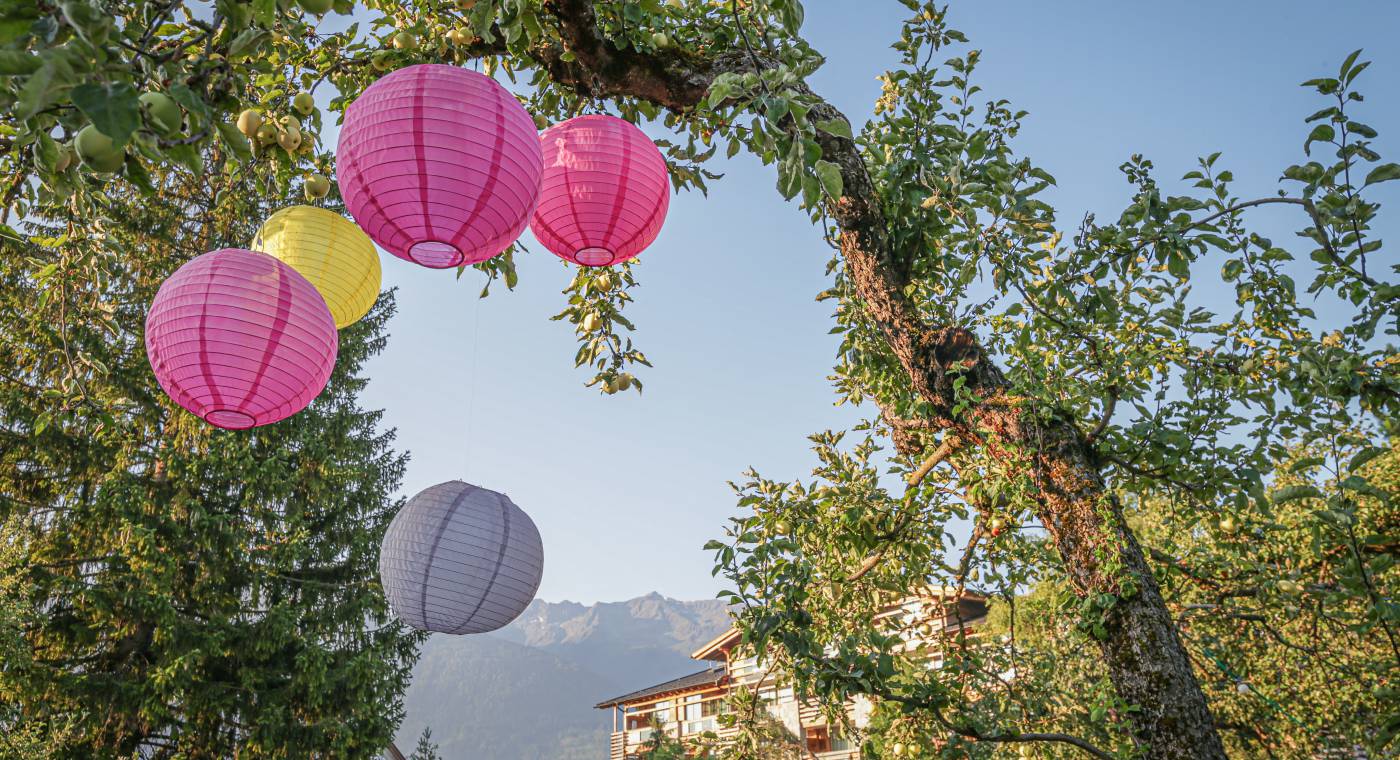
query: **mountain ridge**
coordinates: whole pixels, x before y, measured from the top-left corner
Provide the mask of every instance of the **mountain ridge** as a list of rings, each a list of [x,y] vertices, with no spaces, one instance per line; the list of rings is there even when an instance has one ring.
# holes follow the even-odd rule
[[[444,760],[606,760],[611,717],[593,707],[598,702],[703,668],[688,655],[726,629],[730,623],[728,607],[720,600],[681,601],[654,592],[625,601],[594,603],[533,601],[515,621],[498,631],[476,636],[433,635],[425,644],[405,698],[406,716],[395,741],[405,751],[414,746],[424,726],[430,726]]]

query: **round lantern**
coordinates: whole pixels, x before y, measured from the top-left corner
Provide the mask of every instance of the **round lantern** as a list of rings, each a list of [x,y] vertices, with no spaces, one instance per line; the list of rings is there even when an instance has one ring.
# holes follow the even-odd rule
[[[634,258],[657,238],[669,206],[669,180],[665,160],[654,144],[640,129],[625,120],[607,115],[587,115],[571,119],[547,129],[540,137],[545,165],[539,201],[530,226],[539,242],[561,258],[586,266],[599,266],[619,263]]]
[[[315,287],[329,307],[337,328],[343,328],[357,321],[367,313],[377,299],[381,280],[380,260],[372,242],[356,225],[338,214],[321,208],[300,205],[282,209],[269,217],[255,235],[251,249],[266,253],[291,266]]]
[[[279,421],[305,408],[323,389],[334,366],[338,346],[336,328],[328,307],[310,282],[288,265],[264,253],[229,248],[208,252],[184,264],[160,286],[146,319],[145,340],[148,357],[161,388],[179,405],[220,428],[243,429]]]
[[[488,632],[502,627],[520,615],[532,600],[542,578],[543,550],[539,533],[530,518],[505,495],[457,480],[429,487],[409,500],[392,520],[382,541],[379,567],[381,580],[388,602],[399,617],[416,629],[454,634]]]
[[[500,253],[522,233],[536,204],[543,165],[534,121],[512,94],[488,76],[447,65],[425,64],[402,68],[375,81],[347,108],[337,147],[337,179],[351,217],[371,238],[391,254],[435,269],[480,262]]]

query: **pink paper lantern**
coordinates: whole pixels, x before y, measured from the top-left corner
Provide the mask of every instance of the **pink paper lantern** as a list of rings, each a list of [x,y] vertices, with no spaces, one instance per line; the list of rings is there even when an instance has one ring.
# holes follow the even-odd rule
[[[161,285],[146,319],[145,340],[148,357],[161,388],[182,407],[215,426],[230,429],[244,429],[279,421],[305,408],[325,387],[337,357],[338,337],[330,310],[313,285],[293,268],[264,253],[228,248],[205,253],[183,265]]]
[[[534,121],[513,95],[489,76],[447,65],[425,64],[402,68],[375,81],[347,108],[337,147],[337,177],[348,211],[362,229],[390,254],[434,269],[478,263],[499,254],[522,233],[536,204],[543,165]]]
[[[654,241],[661,229],[669,204],[669,180],[665,159],[653,143],[640,129],[625,120],[607,115],[579,116],[551,127],[540,136],[545,167],[538,204],[530,225],[540,243],[560,257],[584,266],[604,266],[632,259]]]

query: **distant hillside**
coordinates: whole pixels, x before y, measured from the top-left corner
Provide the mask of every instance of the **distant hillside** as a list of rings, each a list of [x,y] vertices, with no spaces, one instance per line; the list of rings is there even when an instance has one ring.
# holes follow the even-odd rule
[[[396,743],[407,752],[428,724],[445,760],[605,760],[611,720],[606,712],[592,709],[596,702],[701,668],[688,654],[719,634],[730,624],[725,605],[718,600],[676,601],[655,593],[627,601],[587,606],[570,602],[551,603],[535,600],[516,622],[493,634],[461,637],[434,635],[426,644],[405,699],[407,715]]]

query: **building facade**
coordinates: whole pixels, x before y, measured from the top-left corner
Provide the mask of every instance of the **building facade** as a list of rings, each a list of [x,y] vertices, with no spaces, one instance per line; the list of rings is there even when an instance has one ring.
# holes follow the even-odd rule
[[[610,710],[613,720],[609,760],[631,760],[638,757],[658,730],[684,741],[712,731],[722,739],[738,731],[721,727],[718,718],[727,709],[730,691],[743,685],[763,698],[766,707],[813,760],[860,760],[859,745],[841,735],[839,727],[830,726],[818,705],[797,699],[791,686],[784,686],[779,675],[763,669],[755,657],[739,654],[740,633],[732,628],[691,654],[694,660],[710,663],[704,670],[603,701],[595,707]],[[949,589],[933,588],[890,605],[879,615],[901,623],[899,629],[912,631],[908,639],[912,648],[921,639],[935,639],[962,628],[972,636],[986,617],[986,597],[965,591],[958,597]],[[870,711],[870,703],[860,698],[847,705],[848,714],[856,728],[865,727]]]

